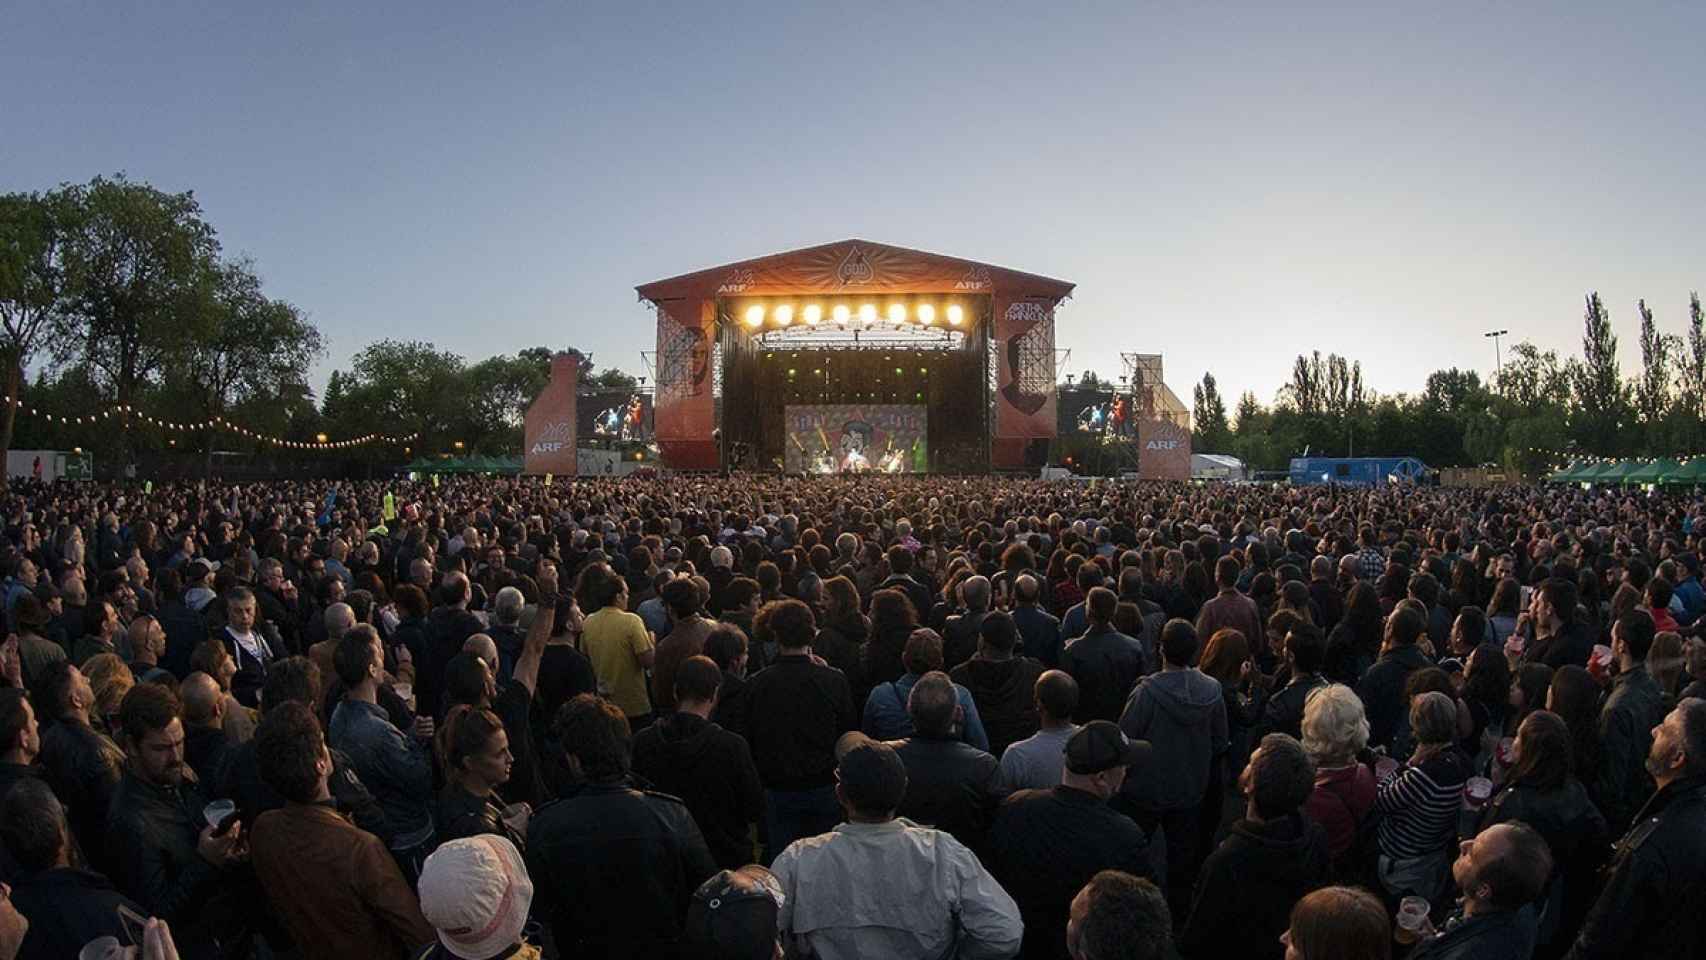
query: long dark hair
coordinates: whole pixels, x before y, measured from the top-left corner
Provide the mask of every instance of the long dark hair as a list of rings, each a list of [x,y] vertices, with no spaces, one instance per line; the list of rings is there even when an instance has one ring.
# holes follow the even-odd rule
[[[1549,708],[1564,721],[1570,731],[1575,769],[1583,771],[1596,769],[1600,747],[1597,725],[1600,713],[1600,689],[1598,684],[1586,669],[1572,664],[1559,668],[1551,679]]]
[[[1518,757],[1509,774],[1508,781],[1512,786],[1521,785],[1544,791],[1557,789],[1566,783],[1574,768],[1574,754],[1570,728],[1560,716],[1547,710],[1536,710],[1525,719],[1517,731]]]
[[[1378,650],[1383,639],[1384,618],[1379,599],[1374,589],[1368,584],[1360,581],[1348,592],[1343,622],[1351,635],[1354,649],[1365,653]]]

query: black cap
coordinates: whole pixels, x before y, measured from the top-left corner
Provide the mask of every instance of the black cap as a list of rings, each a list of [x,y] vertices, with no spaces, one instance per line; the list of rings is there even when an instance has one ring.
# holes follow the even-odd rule
[[[905,766],[891,746],[871,739],[859,732],[850,732],[839,739],[835,749],[838,759],[837,776],[847,801],[860,811],[869,814],[885,813],[896,809],[905,795],[908,780]]]
[[[777,879],[769,871],[758,865],[750,865],[737,871],[723,870],[700,885],[691,898],[684,931],[687,943],[694,947],[693,955],[711,960],[773,960],[777,941],[779,914],[784,894]]]
[[[1147,741],[1129,739],[1117,725],[1104,719],[1086,723],[1068,740],[1064,753],[1066,769],[1075,774],[1090,775],[1121,766],[1134,767],[1144,764],[1152,754],[1152,745]]]

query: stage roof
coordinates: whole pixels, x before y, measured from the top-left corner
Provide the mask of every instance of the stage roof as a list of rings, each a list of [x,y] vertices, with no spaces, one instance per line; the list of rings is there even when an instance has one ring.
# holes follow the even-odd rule
[[[1070,295],[1074,288],[1072,283],[983,263],[858,239],[851,239],[727,264],[637,286],[639,298],[653,302],[689,299],[807,295],[857,295],[861,293],[1002,294],[1014,298],[1039,298],[1057,302]]]

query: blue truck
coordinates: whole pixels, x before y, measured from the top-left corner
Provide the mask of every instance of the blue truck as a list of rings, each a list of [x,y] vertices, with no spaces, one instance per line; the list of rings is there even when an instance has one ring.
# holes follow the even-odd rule
[[[1358,458],[1298,457],[1291,459],[1289,473],[1291,484],[1300,485],[1334,484],[1362,486],[1380,486],[1395,482],[1421,483],[1424,479],[1428,467],[1415,457]]]

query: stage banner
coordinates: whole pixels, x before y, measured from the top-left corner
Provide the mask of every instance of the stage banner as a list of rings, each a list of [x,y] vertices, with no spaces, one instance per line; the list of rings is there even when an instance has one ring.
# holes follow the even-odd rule
[[[1149,417],[1138,420],[1139,476],[1144,479],[1189,481],[1191,474],[1191,436],[1189,428],[1169,419],[1157,417]]]
[[[576,456],[576,396],[581,355],[572,351],[552,357],[550,381],[527,410],[524,421],[524,474],[541,475],[548,473],[571,474],[575,472]]]
[[[698,299],[657,304],[656,384],[653,428],[663,462],[674,469],[712,470],[719,467],[718,447],[712,436],[715,414],[711,365],[713,353],[714,304],[712,300]]]
[[[1015,469],[1025,466],[1024,450],[1031,440],[1055,438],[1058,434],[1056,404],[1053,302],[997,296],[994,300],[995,312],[991,347],[997,367],[995,421],[992,426],[991,465],[998,469]]]
[[[789,473],[836,473],[855,472],[920,473],[928,471],[927,408],[921,405],[848,404],[787,406],[784,411],[786,442],[784,466]]]

